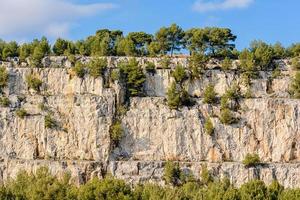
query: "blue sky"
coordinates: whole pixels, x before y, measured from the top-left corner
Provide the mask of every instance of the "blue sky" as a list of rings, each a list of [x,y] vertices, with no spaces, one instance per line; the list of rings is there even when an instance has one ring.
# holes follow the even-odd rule
[[[297,42],[300,42],[300,17],[299,13],[300,4],[300,0],[186,0],[74,0],[1,0],[0,4],[0,38],[7,40],[16,40],[21,42],[45,35],[52,41],[58,37],[62,37],[72,39],[80,39],[92,34],[98,29],[103,28],[120,29],[127,33],[131,31],[142,31],[153,33],[162,26],[167,26],[172,23],[176,23],[186,29],[193,27],[218,26],[231,28],[234,33],[238,36],[236,43],[239,49],[247,47],[250,42],[255,39],[260,39],[270,43],[274,43],[278,41],[285,45]]]

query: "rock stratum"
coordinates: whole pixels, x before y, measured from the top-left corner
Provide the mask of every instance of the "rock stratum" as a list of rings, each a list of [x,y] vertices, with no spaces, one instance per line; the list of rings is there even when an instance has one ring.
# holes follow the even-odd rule
[[[118,146],[114,147],[110,138],[110,129],[117,111],[116,106],[123,98],[123,89],[117,81],[107,87],[101,77],[95,79],[86,74],[82,80],[71,73],[71,64],[66,57],[45,57],[43,61],[44,68],[32,68],[25,63],[9,62],[2,62],[2,66],[6,67],[9,74],[8,85],[3,91],[12,103],[8,108],[1,107],[0,124],[0,180],[4,181],[14,177],[21,170],[32,172],[42,166],[47,166],[54,175],[70,172],[77,183],[83,183],[93,177],[102,177],[108,173],[134,184],[147,181],[163,183],[162,179],[165,160],[178,161],[184,171],[199,177],[204,163],[218,178],[227,177],[238,186],[256,177],[268,183],[276,178],[283,186],[291,188],[300,187],[300,101],[289,97],[289,86],[294,73],[286,60],[277,61],[282,75],[272,79],[272,71],[261,71],[258,79],[252,80],[250,89],[253,97],[239,100],[239,110],[234,113],[240,120],[234,125],[224,125],[219,121],[220,106],[203,104],[203,89],[212,82],[219,97],[235,82],[239,84],[242,92],[246,92],[240,73],[235,68],[235,64],[231,70],[221,70],[219,62],[215,60],[210,61],[201,79],[196,79],[185,84],[185,88],[195,100],[194,106],[170,110],[166,101],[166,92],[172,81],[171,70],[177,63],[187,67],[187,58],[173,58],[169,69],[162,69],[159,58],[136,58],[143,66],[148,60],[156,64],[156,73],[152,74],[146,73],[146,81],[144,85],[145,97],[131,97],[129,109],[121,119],[124,134]],[[43,82],[40,94],[27,88],[26,76],[35,73]],[[257,153],[263,163],[255,167],[245,168],[242,161],[247,153]],[[56,129],[45,129],[45,115],[49,110],[59,125]],[[204,126],[205,120],[211,113],[215,130],[212,137],[205,133]],[[108,57],[108,70],[116,68],[119,62],[130,58]],[[29,113],[23,120],[16,116],[16,109],[21,106]],[[81,57],[82,62],[87,63],[89,58]],[[46,105],[47,111],[41,109],[41,105]]]

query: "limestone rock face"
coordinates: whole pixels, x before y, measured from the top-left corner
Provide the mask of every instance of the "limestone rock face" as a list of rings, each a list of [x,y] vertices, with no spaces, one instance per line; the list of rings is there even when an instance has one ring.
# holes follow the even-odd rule
[[[105,77],[94,78],[86,74],[82,79],[77,77],[72,70],[72,64],[67,57],[45,57],[42,62],[43,68],[30,68],[30,64],[21,63],[17,60],[0,63],[9,72],[9,81],[7,87],[3,89],[3,96],[9,97],[10,107],[0,107],[0,180],[5,181],[23,169],[34,173],[40,166],[47,166],[54,175],[70,172],[77,183],[83,183],[95,176],[101,178],[106,172],[133,184],[149,181],[164,184],[162,179],[165,160],[178,161],[184,172],[200,177],[203,164],[206,164],[217,178],[228,177],[234,184],[239,185],[254,178],[260,178],[269,184],[274,178],[286,187],[300,187],[300,101],[289,97],[290,80],[294,74],[287,60],[276,61],[281,71],[280,76],[275,77],[271,71],[261,71],[256,79],[251,80],[250,86],[246,85],[243,75],[237,70],[238,61],[235,61],[231,70],[221,70],[219,60],[211,60],[201,78],[187,81],[182,85],[194,99],[194,105],[176,110],[169,109],[166,98],[167,90],[173,80],[172,71],[178,63],[186,68],[188,73],[188,58],[173,58],[167,67],[163,65],[163,58],[136,58],[143,68],[151,61],[156,65],[156,72],[152,74],[145,71],[146,79],[144,86],[145,97],[131,97],[127,113],[120,117],[124,134],[117,146],[110,140],[110,128],[118,114],[118,106],[126,99],[123,86],[117,81],[109,81],[109,73],[117,68],[119,62],[131,59],[127,57],[107,57],[108,69]],[[239,85],[242,94],[251,98],[242,98],[233,104],[238,108],[233,113],[238,122],[227,126],[220,122],[220,104],[209,105],[203,103],[203,92],[209,84],[213,84],[219,99],[232,85]],[[245,168],[242,163],[246,153],[257,153],[264,164],[250,168]],[[25,79],[29,75],[33,75],[43,81],[39,92],[29,89]],[[208,136],[203,126],[209,117],[214,125],[214,133]],[[55,122],[55,128],[46,128],[45,116],[50,116]],[[16,111],[22,107],[28,114],[23,118],[18,117]],[[88,57],[75,57],[86,65],[92,59]]]
[[[122,121],[126,132],[125,136],[121,142],[119,150],[122,155],[127,155],[129,158],[141,160],[166,160],[191,161],[206,161],[213,162],[232,161],[241,162],[247,153],[252,152],[257,152],[263,162],[300,162],[300,134],[299,129],[300,119],[298,118],[300,105],[298,100],[283,99],[248,99],[241,102],[240,122],[231,126],[223,125],[217,117],[211,117],[215,128],[213,136],[206,134],[203,127],[206,119],[211,111],[218,116],[218,108],[206,105],[200,102],[196,105],[190,108],[184,108],[179,111],[169,109],[163,99],[155,98],[134,98],[131,102],[131,107]]]

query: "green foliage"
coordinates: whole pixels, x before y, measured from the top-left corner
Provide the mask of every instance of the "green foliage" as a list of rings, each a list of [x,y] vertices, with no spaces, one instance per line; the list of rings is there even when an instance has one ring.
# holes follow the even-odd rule
[[[56,127],[57,126],[57,122],[52,118],[50,114],[47,114],[44,118],[44,120],[45,128],[52,129]]]
[[[228,178],[214,181],[206,167],[202,165],[202,183],[194,180],[186,183],[182,182],[182,177],[183,171],[181,171],[177,163],[167,162],[165,166],[164,176],[171,186],[162,186],[158,184],[150,183],[135,185],[132,187],[124,181],[108,176],[102,179],[93,178],[84,184],[77,186],[74,185],[69,173],[64,174],[61,178],[54,177],[46,167],[39,167],[33,175],[24,171],[20,171],[17,175],[15,179],[9,179],[5,184],[0,186],[0,199],[7,200],[38,200],[42,199],[57,200],[107,200],[111,199],[122,200],[156,200],[160,199],[167,200],[196,200],[200,199],[215,200],[263,200],[267,199],[272,200],[298,200],[300,196],[300,189],[289,189],[285,190],[277,181],[273,181],[269,187],[265,186],[264,182],[255,179],[244,184],[239,188],[235,188],[230,182]]]
[[[10,101],[9,98],[5,97],[1,97],[3,98],[0,98],[0,105],[3,107],[8,107],[10,105]]]
[[[248,153],[245,157],[243,161],[243,163],[245,166],[246,167],[251,167],[255,166],[260,163],[260,159],[258,155],[259,154],[250,154]]]
[[[245,49],[240,53],[239,58],[240,64],[240,68],[244,71],[249,72],[253,72],[257,70],[255,66],[255,60],[254,53],[251,52],[247,49]]]
[[[7,58],[12,57],[17,57],[19,55],[18,52],[18,46],[17,42],[13,41],[8,43],[3,43],[4,47],[3,45],[2,52],[2,60],[7,60]]]
[[[231,87],[228,89],[227,90],[225,94],[228,98],[228,99],[232,100],[236,100],[240,98],[241,96],[240,90],[239,86],[235,83],[233,83]]]
[[[230,58],[226,57],[224,57],[226,58],[222,61],[221,66],[223,70],[228,70],[232,68],[232,60]]]
[[[160,62],[161,67],[164,69],[170,68],[170,66],[172,63],[171,64],[171,59],[168,57],[167,56],[163,57],[163,58]]]
[[[185,68],[183,66],[179,65],[177,65],[175,69],[172,73],[172,77],[175,79],[176,83],[182,84],[184,80],[188,79],[187,78],[187,75],[185,71]]]
[[[208,169],[206,165],[202,165],[201,170],[201,182],[205,184],[205,185],[209,185],[208,184],[213,182],[213,177],[209,170]]]
[[[26,81],[28,88],[34,89],[34,90],[39,92],[40,90],[41,85],[42,87],[43,82],[36,76],[32,74],[31,74],[27,76],[26,77]]]
[[[155,74],[156,70],[156,67],[154,63],[152,62],[148,62],[146,65],[145,70],[146,68],[147,73],[154,74]]]
[[[260,41],[254,41],[249,45],[251,46],[251,50],[253,53],[255,58],[255,62],[256,66],[260,66],[261,68],[261,70],[266,70],[270,65],[274,57],[273,48],[264,42]]]
[[[191,29],[186,31],[185,36],[185,41],[187,48],[190,52],[196,52],[209,55],[209,56],[216,57],[224,57],[231,56],[233,51],[235,47],[235,45],[231,43],[235,41],[236,40],[236,36],[232,34],[231,30],[226,28],[208,27],[203,29],[193,28]]]
[[[208,57],[201,53],[194,53],[190,56],[189,60],[189,64],[188,66],[191,74],[191,78],[194,79],[200,78],[201,74],[202,74],[206,64],[208,60]]]
[[[73,199],[77,195],[72,195],[72,191],[77,190],[75,186],[68,183],[71,176],[65,175],[62,180],[59,180],[55,177],[51,175],[47,168],[41,167],[35,172],[37,173],[33,175],[27,173],[23,171],[19,173],[14,181],[10,181],[7,185],[6,188],[10,195],[12,199],[23,199],[21,200],[32,199],[36,200],[39,199],[59,199],[64,200]]]
[[[221,123],[229,125],[235,123],[236,121],[236,119],[233,114],[232,111],[227,108],[223,108],[225,109],[222,109],[220,115],[220,119]]]
[[[272,46],[273,50],[273,55],[274,59],[282,59],[287,57],[287,52],[285,48],[283,47],[281,43],[278,42],[276,43]]]
[[[89,66],[89,73],[92,77],[96,78],[100,76],[102,76],[103,78],[106,68],[107,70],[107,61],[104,57],[103,59],[97,58],[95,58],[91,60],[88,66]]]
[[[0,91],[5,87],[6,87],[8,82],[9,76],[7,72],[6,68],[2,67],[0,67]]]
[[[79,61],[78,63],[77,61],[73,69],[75,73],[77,76],[77,77],[82,78],[84,78],[86,71],[86,70],[83,64]]]
[[[43,38],[39,41],[37,39],[36,44],[34,44],[33,52],[31,58],[31,63],[33,67],[39,67],[41,66],[41,62],[44,57],[49,54],[50,54],[50,45],[48,41],[45,37],[41,37]]]
[[[280,195],[284,189],[284,188],[277,180],[273,180],[271,184],[269,185],[268,190],[268,199],[271,200],[277,200]]]
[[[167,184],[178,185],[180,183],[181,171],[178,163],[173,162],[169,161],[168,160],[165,164],[164,169],[164,175],[163,177]]]
[[[65,40],[60,38],[58,38],[53,46],[52,51],[53,49],[53,53],[57,56],[66,55],[75,54],[76,52],[76,48],[75,44],[74,44],[70,41]]]
[[[295,43],[297,44],[293,44],[288,48],[287,52],[288,51],[289,56],[293,57],[297,57],[300,56],[300,43]]]
[[[170,109],[177,109],[182,106],[188,106],[192,104],[192,102],[187,91],[182,88],[178,86],[177,86],[175,82],[172,82],[171,86],[168,89],[167,93],[167,97],[168,105]]]
[[[220,102],[220,106],[221,110],[228,109],[229,109],[229,99],[227,95],[226,94],[222,96]]]
[[[214,132],[214,127],[212,122],[210,118],[206,119],[204,126],[205,131],[208,135],[212,135]]]
[[[299,57],[294,57],[293,59],[292,57],[291,64],[292,68],[295,70],[300,70],[300,61]]]
[[[143,91],[144,83],[146,78],[141,67],[138,62],[134,59],[130,59],[129,62],[120,63],[119,67],[120,71],[120,77],[129,93],[129,96],[141,96],[143,95]]]
[[[115,143],[113,144],[118,144],[121,139],[122,139],[124,131],[123,130],[122,125],[120,121],[116,121],[111,125],[110,130],[110,136],[111,140]]]
[[[27,115],[28,117],[28,114],[26,110],[22,108],[21,108],[17,110],[16,109],[16,114],[19,118],[24,119]]]
[[[109,177],[102,180],[95,178],[91,180],[80,188],[78,194],[78,199],[85,200],[112,199],[132,199],[132,192],[129,186],[122,180],[115,179],[110,177]]]
[[[279,195],[279,200],[299,200],[300,198],[300,189],[288,189],[284,191],[282,191],[282,192],[280,196]]]
[[[178,90],[175,82],[172,82],[171,86],[168,88],[167,95],[168,104],[169,108],[173,109],[177,109],[180,105],[181,103],[180,96],[180,92]]]
[[[110,75],[111,80],[114,81],[120,80],[120,77],[119,70],[112,70],[111,74]]]
[[[293,97],[299,99],[300,97],[300,72],[297,72],[295,76],[292,81],[291,86],[291,93]]]
[[[277,66],[272,72],[271,78],[274,79],[275,79],[281,76],[281,71]]]
[[[139,56],[143,56],[148,54],[147,50],[147,46],[151,43],[152,39],[152,35],[148,34],[144,32],[132,32],[128,34],[127,38],[131,41],[132,41],[134,48],[135,55]]]
[[[204,93],[204,103],[211,104],[216,103],[216,95],[217,95],[214,89],[214,85],[210,84],[205,88]]]
[[[263,200],[267,199],[268,194],[267,192],[267,188],[264,183],[263,181],[259,180],[252,180],[247,183],[243,184],[240,189],[241,199],[242,200]]]
[[[158,32],[155,35],[155,40],[154,38],[155,44],[155,48],[157,48],[157,50],[156,51],[164,55],[168,52],[170,52],[172,57],[174,51],[179,51],[183,46],[185,42],[184,39],[184,32],[182,29],[182,28],[175,24],[173,24],[169,27],[164,27],[160,28]],[[153,48],[152,45],[151,48]]]

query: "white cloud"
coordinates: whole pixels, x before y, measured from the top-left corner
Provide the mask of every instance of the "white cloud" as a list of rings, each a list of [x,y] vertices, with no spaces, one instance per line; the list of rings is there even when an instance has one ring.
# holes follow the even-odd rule
[[[47,36],[57,37],[67,35],[70,29],[78,20],[87,17],[93,16],[115,7],[115,5],[110,3],[79,4],[73,3],[67,0],[0,0],[0,36],[3,37],[11,35],[18,36],[22,36],[30,34],[43,34]]]
[[[193,6],[193,9],[200,12],[206,12],[220,10],[239,9],[248,7],[252,2],[253,4],[254,0],[229,0],[215,1],[209,0],[211,1],[202,0],[197,0]]]

